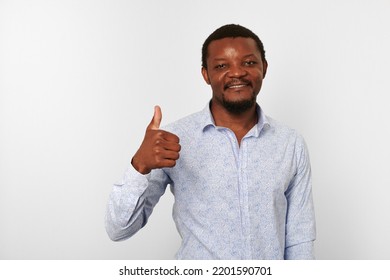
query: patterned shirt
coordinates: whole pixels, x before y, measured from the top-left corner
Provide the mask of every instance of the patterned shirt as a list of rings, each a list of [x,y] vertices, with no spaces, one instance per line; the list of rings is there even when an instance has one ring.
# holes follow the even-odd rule
[[[313,242],[315,238],[315,221],[311,185],[311,173],[308,153],[304,140],[296,131],[285,126],[266,116],[257,105],[258,122],[246,135],[239,145],[234,133],[229,129],[215,125],[209,106],[205,109],[166,126],[164,130],[172,132],[179,137],[181,146],[180,157],[173,168],[154,169],[148,175],[141,175],[130,165],[121,181],[113,186],[107,209],[106,220],[106,230],[112,240],[122,240],[130,237],[145,225],[154,207],[169,185],[175,199],[173,207],[173,217],[182,240],[182,244],[176,255],[176,259],[314,259]]]

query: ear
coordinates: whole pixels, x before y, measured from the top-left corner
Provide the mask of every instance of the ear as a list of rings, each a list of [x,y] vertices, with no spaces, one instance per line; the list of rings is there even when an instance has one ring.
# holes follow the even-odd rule
[[[207,70],[205,67],[202,67],[201,72],[204,79],[206,83],[210,85],[210,81]]]
[[[263,62],[263,80],[265,77],[267,72],[268,64],[266,60]]]

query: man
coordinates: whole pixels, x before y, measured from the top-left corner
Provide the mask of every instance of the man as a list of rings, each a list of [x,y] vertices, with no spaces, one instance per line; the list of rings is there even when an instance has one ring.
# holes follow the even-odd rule
[[[315,223],[311,189],[311,174],[308,154],[303,138],[293,130],[282,125],[265,115],[256,102],[268,66],[262,42],[253,32],[241,26],[232,24],[220,27],[207,38],[202,48],[202,76],[212,90],[212,99],[205,109],[160,129],[162,115],[160,107],[156,106],[152,120],[146,130],[144,139],[122,181],[114,186],[108,205],[106,219],[106,230],[112,240],[122,240],[131,236],[144,226],[154,207],[169,184],[174,195],[173,217],[182,239],[182,244],[176,255],[177,259],[312,259],[315,236]]]

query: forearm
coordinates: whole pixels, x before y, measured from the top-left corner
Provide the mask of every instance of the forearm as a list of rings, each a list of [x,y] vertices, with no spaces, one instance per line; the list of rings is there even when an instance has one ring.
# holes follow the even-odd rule
[[[126,172],[122,180],[114,185],[111,192],[107,206],[105,224],[107,233],[112,240],[117,241],[125,239],[130,237],[142,227],[142,216],[144,198],[141,198],[147,187],[148,183],[146,176],[138,175],[135,170],[131,170],[131,166]]]
[[[285,259],[314,259],[313,243],[316,238],[316,228],[314,208],[311,183],[311,173],[310,162],[306,146],[302,138],[298,141],[297,150],[301,152],[297,155],[297,171],[286,193],[286,196],[288,207],[286,218],[286,238]]]
[[[164,178],[164,173],[160,170],[151,173],[147,175],[143,175],[139,173],[130,166],[120,183],[114,184],[112,191],[110,195],[107,207],[105,223],[107,233],[112,240],[117,241],[127,239],[133,235],[146,224],[148,218],[152,212],[153,208],[158,201],[160,196],[164,193],[166,185]]]

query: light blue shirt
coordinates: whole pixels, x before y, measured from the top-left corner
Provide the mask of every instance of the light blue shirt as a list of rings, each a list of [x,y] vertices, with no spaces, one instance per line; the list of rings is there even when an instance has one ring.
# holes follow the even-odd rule
[[[315,221],[311,185],[311,173],[308,153],[304,140],[296,131],[285,126],[264,115],[263,111],[258,107],[258,123],[248,132],[239,145],[234,133],[230,129],[216,126],[208,105],[205,109],[173,123],[163,129],[179,136],[181,146],[180,157],[173,168],[156,169],[145,175],[140,174],[131,165],[120,182],[113,186],[108,205],[106,219],[106,230],[112,240],[122,240],[130,237],[145,225],[156,203],[169,185],[174,196],[173,217],[182,240],[182,244],[176,255],[177,259],[314,259],[313,242],[315,238]]]

